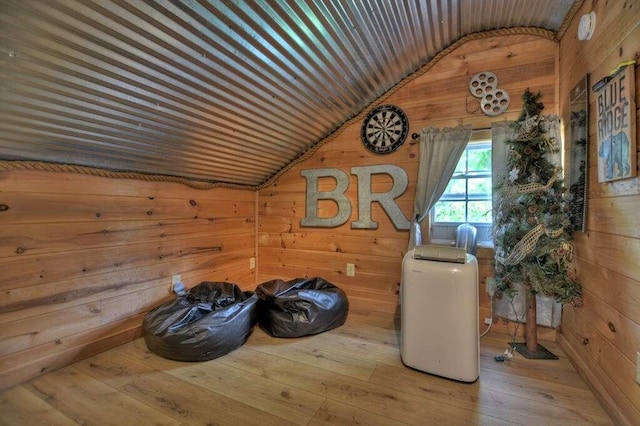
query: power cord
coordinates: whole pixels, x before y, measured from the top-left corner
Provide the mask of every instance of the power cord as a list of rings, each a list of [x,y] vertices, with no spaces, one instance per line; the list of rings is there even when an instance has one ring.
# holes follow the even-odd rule
[[[481,338],[485,336],[490,330],[492,326],[493,322],[493,317],[494,301],[494,297],[492,296],[490,296],[490,321],[487,328],[486,329],[479,337]]]
[[[516,342],[518,329],[523,318],[518,316],[517,311],[513,302],[514,298],[511,296],[510,303],[511,307],[514,313],[516,319],[515,324],[514,332],[512,336],[510,347],[507,348],[502,355],[494,357],[495,361],[500,362],[508,361],[512,359],[514,355],[513,354],[516,349]],[[507,323],[507,329],[509,326]]]
[[[511,339],[510,346],[506,349],[502,355],[494,357],[495,361],[500,362],[509,361],[513,358],[513,354],[516,349],[516,342],[518,329],[522,319],[518,314],[515,308],[513,296],[511,297],[509,302],[516,318],[515,325],[515,329]],[[487,293],[490,299],[490,321],[487,328],[479,337],[482,338],[489,332],[493,324],[495,293],[495,283],[493,277],[487,277],[485,282]],[[509,330],[509,326],[507,323],[507,327]]]

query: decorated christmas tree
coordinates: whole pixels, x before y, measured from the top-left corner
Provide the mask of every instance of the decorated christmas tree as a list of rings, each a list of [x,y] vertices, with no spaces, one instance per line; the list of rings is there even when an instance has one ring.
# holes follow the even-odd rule
[[[544,107],[540,93],[534,94],[527,89],[522,97],[524,103],[522,112],[514,126],[514,137],[506,141],[509,146],[506,168],[507,174],[495,189],[499,200],[494,211],[495,273],[496,291],[503,296],[511,298],[521,289],[526,292],[527,306],[525,335],[527,351],[534,352],[538,350],[536,331],[536,295],[550,296],[561,303],[580,301],[582,289],[576,279],[572,262],[571,225],[566,203],[563,199],[562,168],[549,159],[560,151],[559,142],[548,134],[545,119],[541,114]]]

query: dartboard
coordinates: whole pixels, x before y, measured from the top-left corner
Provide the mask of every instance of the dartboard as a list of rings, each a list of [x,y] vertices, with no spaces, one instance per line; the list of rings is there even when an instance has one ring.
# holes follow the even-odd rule
[[[365,147],[372,152],[379,154],[385,154],[390,153],[398,149],[405,142],[409,128],[409,123],[406,115],[402,109],[392,105],[382,105],[375,108],[369,112],[363,122],[361,130],[361,140]]]

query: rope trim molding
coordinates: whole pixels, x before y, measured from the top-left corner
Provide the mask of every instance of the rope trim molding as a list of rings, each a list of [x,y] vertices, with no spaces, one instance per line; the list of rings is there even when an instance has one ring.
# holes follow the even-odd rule
[[[131,179],[155,182],[178,183],[199,190],[205,190],[217,188],[226,188],[248,190],[256,191],[254,186],[219,182],[201,182],[175,176],[119,171],[111,171],[99,168],[37,161],[16,161],[0,160],[0,171],[19,170],[32,170],[50,172],[75,173],[108,178],[123,179]]]
[[[439,52],[430,60],[418,70],[404,78],[397,84],[370,104],[367,108],[363,109],[360,113],[346,121],[337,129],[332,133],[311,147],[299,157],[289,163],[263,183],[257,186],[256,189],[260,190],[270,185],[285,173],[298,164],[304,161],[310,157],[322,146],[338,137],[346,128],[357,121],[362,120],[369,110],[383,103],[388,98],[402,88],[407,84],[426,73],[442,59],[467,42],[499,36],[512,35],[528,35],[542,37],[557,43],[558,39],[553,31],[536,27],[512,27],[478,32],[467,35],[460,38],[444,49]]]
[[[556,33],[556,39],[559,40],[563,37],[566,31],[570,25],[574,17],[583,5],[584,0],[576,0],[568,12],[560,27]]]
[[[76,173],[109,178],[124,179],[135,179],[144,181],[178,183],[199,190],[205,190],[217,188],[225,188],[247,190],[260,190],[271,185],[281,176],[296,165],[308,159],[322,146],[338,137],[346,128],[357,121],[361,120],[370,109],[383,103],[388,98],[409,83],[427,72],[442,59],[467,42],[499,36],[514,35],[528,35],[541,37],[558,43],[558,33],[546,29],[535,27],[515,27],[491,30],[474,33],[461,37],[437,54],[418,70],[404,78],[397,84],[375,100],[358,114],[345,121],[334,131],[281,169],[261,184],[255,186],[222,182],[203,182],[175,176],[151,174],[123,171],[112,171],[100,168],[67,164],[51,163],[42,161],[0,160],[0,171],[7,170],[34,170],[52,172]],[[571,10],[572,14],[565,19],[566,27],[579,8],[575,5]],[[582,1],[578,1],[576,4],[582,5]]]

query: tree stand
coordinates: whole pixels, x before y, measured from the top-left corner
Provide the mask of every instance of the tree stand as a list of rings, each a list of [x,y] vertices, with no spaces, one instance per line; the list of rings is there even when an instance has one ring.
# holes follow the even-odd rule
[[[525,331],[524,333],[525,343],[515,343],[515,349],[527,359],[559,359],[557,356],[541,345],[537,341],[537,330],[536,295],[532,292],[529,284],[526,285],[527,290],[526,297],[527,303]]]

